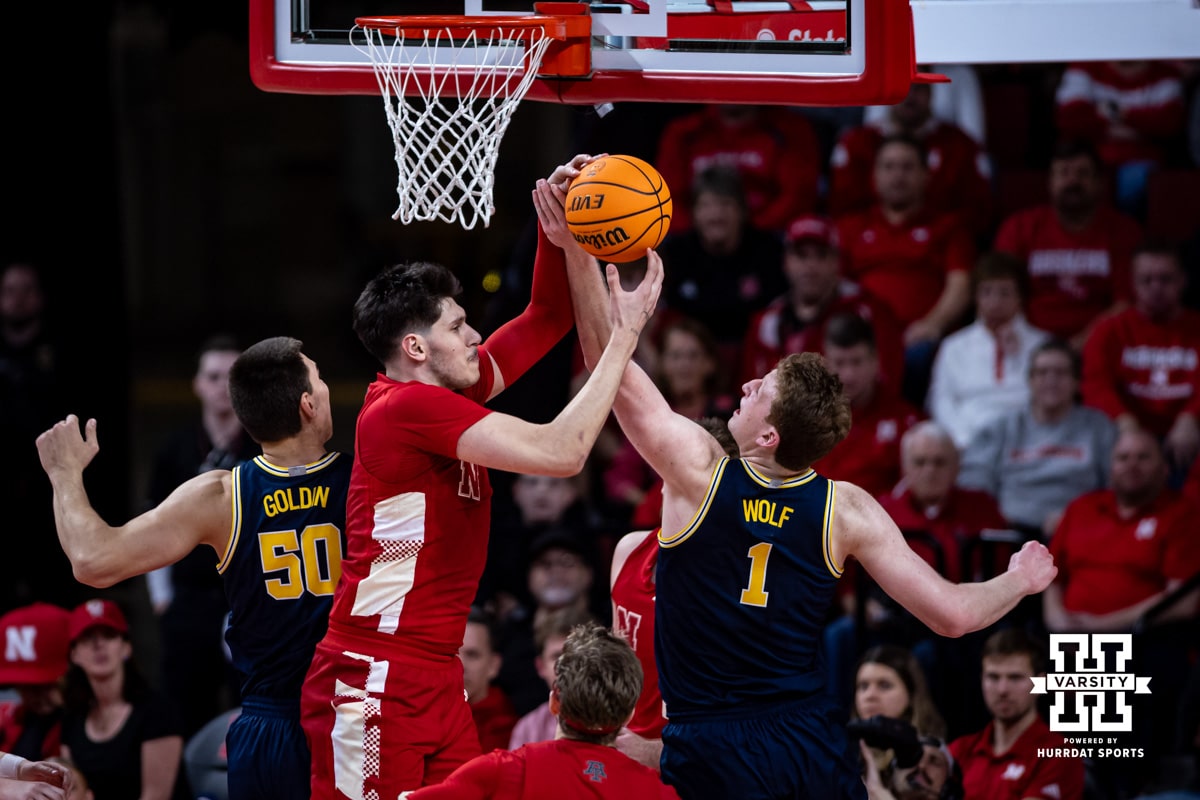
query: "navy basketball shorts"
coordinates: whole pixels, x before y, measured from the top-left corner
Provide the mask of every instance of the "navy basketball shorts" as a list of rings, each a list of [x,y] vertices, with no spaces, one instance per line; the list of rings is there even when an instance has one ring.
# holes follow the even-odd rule
[[[816,699],[737,714],[673,718],[663,731],[662,775],[664,782],[674,787],[683,800],[867,800],[856,746],[845,733],[844,713],[825,700]]]
[[[227,748],[229,800],[261,800],[274,798],[292,800],[305,800],[311,793],[311,760],[309,746],[300,722],[299,702],[280,705],[248,699],[243,703],[241,714],[232,722],[226,737]]]

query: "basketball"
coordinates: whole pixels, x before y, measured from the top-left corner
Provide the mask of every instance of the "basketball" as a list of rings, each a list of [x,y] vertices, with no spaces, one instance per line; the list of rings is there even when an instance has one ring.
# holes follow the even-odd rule
[[[647,249],[657,247],[668,231],[672,212],[672,201],[670,191],[659,172],[646,161],[631,156],[609,155],[588,164],[570,187],[566,201],[566,222],[571,233],[585,251],[606,262],[625,263],[643,257]]]

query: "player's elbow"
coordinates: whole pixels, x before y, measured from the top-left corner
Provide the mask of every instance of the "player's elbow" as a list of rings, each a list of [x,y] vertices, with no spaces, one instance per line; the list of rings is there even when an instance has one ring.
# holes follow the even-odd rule
[[[583,470],[586,463],[589,451],[585,448],[560,448],[548,455],[546,474],[552,477],[567,478],[577,475]]]
[[[73,575],[78,582],[93,588],[102,589],[111,587],[121,580],[122,576],[118,575],[107,569],[95,559],[72,559]]]
[[[927,626],[940,636],[947,638],[960,638],[978,627],[974,625],[972,620],[961,606],[951,605],[942,609],[926,621]]]

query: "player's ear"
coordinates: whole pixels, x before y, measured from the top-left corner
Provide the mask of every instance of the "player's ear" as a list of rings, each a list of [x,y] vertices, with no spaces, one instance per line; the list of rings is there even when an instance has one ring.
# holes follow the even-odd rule
[[[766,448],[773,448],[779,445],[779,435],[774,426],[767,426],[758,436],[756,440],[759,445]]]
[[[553,685],[551,689],[549,699],[549,709],[552,715],[556,717],[560,714],[561,706],[557,685]]]
[[[423,362],[428,357],[428,350],[424,339],[420,334],[414,333],[408,333],[401,339],[400,348],[404,354],[413,360]]]

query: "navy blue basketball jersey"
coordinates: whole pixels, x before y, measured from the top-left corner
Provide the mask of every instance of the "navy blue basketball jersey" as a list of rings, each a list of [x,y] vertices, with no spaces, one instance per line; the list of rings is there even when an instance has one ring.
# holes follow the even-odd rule
[[[345,547],[345,509],[352,459],[335,452],[305,467],[279,468],[260,456],[233,468],[234,519],[229,549],[219,564],[231,613],[226,637],[234,666],[243,678],[242,696],[299,701],[302,683],[317,644],[324,635]]]
[[[745,711],[747,707],[803,699],[825,689],[819,652],[822,630],[842,568],[833,561],[830,540],[835,491],[834,483],[810,470],[787,481],[771,481],[742,460],[725,458],[717,465],[706,497],[689,526],[675,534],[660,531],[656,597],[656,654],[660,685],[668,717],[675,720],[697,711]]]

